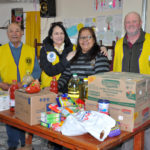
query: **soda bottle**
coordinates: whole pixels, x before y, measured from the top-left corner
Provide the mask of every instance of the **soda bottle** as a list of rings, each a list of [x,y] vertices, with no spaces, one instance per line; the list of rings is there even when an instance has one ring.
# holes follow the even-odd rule
[[[88,79],[86,78],[84,78],[83,83],[83,94],[84,100],[86,98],[87,100],[88,96]]]
[[[27,70],[25,76],[23,78],[22,83],[24,88],[25,88],[34,80],[32,76],[31,75],[29,70]]]
[[[9,90],[10,100],[10,111],[14,112],[15,110],[15,94],[14,94],[16,89],[19,89],[18,85],[16,80],[12,80],[12,85],[11,85]]]
[[[52,78],[52,80],[50,84],[50,91],[55,93],[58,94],[58,83],[55,76]]]
[[[79,98],[79,82],[78,75],[74,73],[68,84],[68,96],[75,100]]]

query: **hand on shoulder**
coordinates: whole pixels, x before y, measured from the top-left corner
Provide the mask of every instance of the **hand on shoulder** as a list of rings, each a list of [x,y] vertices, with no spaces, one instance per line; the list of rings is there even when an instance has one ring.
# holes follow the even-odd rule
[[[100,51],[103,55],[108,57],[108,52],[106,47],[105,46],[101,46],[100,49]]]
[[[76,52],[77,51],[73,51],[69,52],[66,58],[69,62],[74,56],[75,56]]]

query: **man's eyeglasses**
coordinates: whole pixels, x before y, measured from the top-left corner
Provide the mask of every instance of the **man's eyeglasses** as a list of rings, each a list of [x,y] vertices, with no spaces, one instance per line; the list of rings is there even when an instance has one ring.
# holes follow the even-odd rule
[[[78,38],[81,40],[89,40],[93,37],[89,35],[90,36],[82,36]]]

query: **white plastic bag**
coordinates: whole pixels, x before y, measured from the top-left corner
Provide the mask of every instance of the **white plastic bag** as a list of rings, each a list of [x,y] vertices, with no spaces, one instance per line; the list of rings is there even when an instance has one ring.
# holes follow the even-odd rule
[[[68,116],[65,121],[61,127],[61,129],[60,129],[63,135],[71,136],[75,136],[80,135],[87,133],[87,132],[83,126],[81,124],[75,117],[76,116],[73,116],[72,114]]]
[[[62,126],[61,129],[62,134],[70,136],[74,136],[81,135],[88,132],[89,133],[93,136],[100,141],[103,141],[108,135],[112,127],[114,127],[116,122],[115,121],[114,119],[113,119],[109,116],[105,114],[100,113],[95,111],[81,111],[77,113],[72,115],[69,115]],[[101,134],[103,135],[101,138]]]
[[[116,121],[112,118],[109,116],[105,114],[94,111],[91,111],[90,114],[86,120],[82,121],[82,124],[88,133],[89,133],[93,136],[100,141],[102,141],[107,137],[110,132],[111,128],[115,126]]]

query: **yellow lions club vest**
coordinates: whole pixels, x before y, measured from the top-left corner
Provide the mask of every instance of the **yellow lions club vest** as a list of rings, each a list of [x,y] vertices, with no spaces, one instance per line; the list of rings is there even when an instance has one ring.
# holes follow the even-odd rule
[[[139,70],[141,74],[150,74],[150,34],[146,33],[145,36],[145,40],[143,44],[143,48],[140,56],[138,62],[139,60]],[[123,53],[123,38],[122,38],[118,41],[117,42],[115,48],[115,54],[113,66],[113,71],[116,72],[120,72],[122,71],[122,67]]]
[[[0,64],[0,76],[3,82],[5,82],[11,84],[12,82],[12,80],[17,80],[17,67],[16,65],[10,49],[9,44],[4,44],[6,45],[0,46],[0,57],[1,55]],[[21,82],[23,78],[23,77],[26,73],[26,70],[28,70],[32,73],[34,65],[35,57],[35,49],[27,45],[24,45],[23,43],[21,53],[19,61],[19,65],[18,65],[20,76]]]

